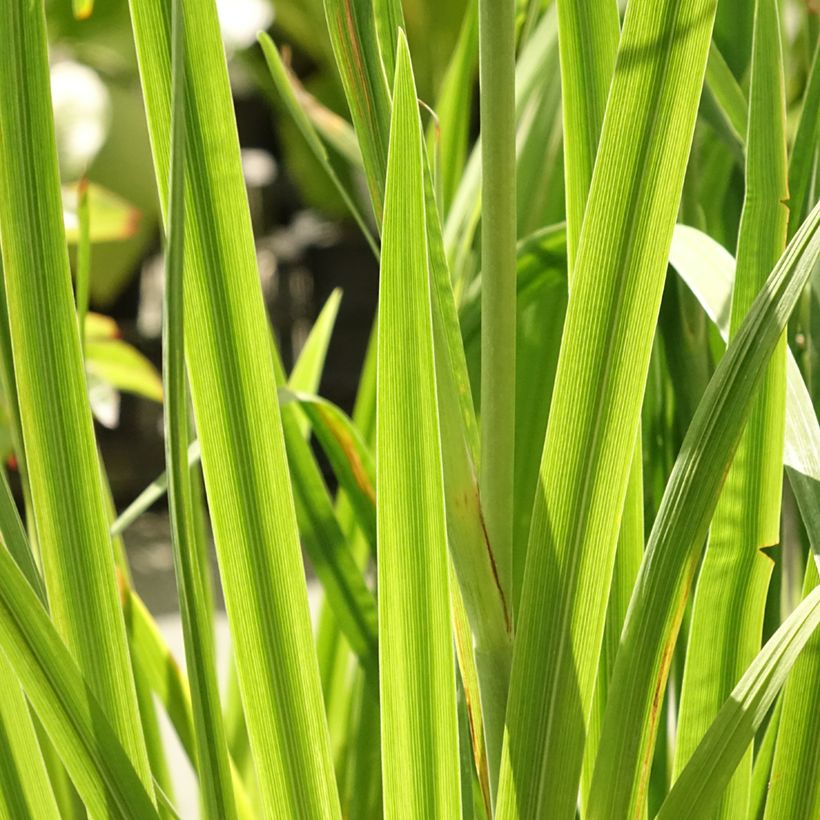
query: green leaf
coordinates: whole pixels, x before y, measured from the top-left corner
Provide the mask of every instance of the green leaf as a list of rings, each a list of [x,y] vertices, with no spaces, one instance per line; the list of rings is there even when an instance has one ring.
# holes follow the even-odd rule
[[[481,131],[481,249],[482,293],[480,418],[481,451],[479,485],[484,523],[500,590],[508,600],[512,598],[513,576],[513,523],[515,422],[516,262],[516,190],[515,97],[510,92],[515,86],[515,0],[479,0],[479,71]],[[490,761],[491,782],[496,784],[498,761]]]
[[[377,613],[375,599],[366,584],[334,511],[332,502],[315,457],[299,426],[300,418],[296,404],[283,401],[282,416],[284,436],[289,465],[297,519],[303,545],[341,628],[369,677],[369,684],[375,688],[377,668]],[[277,352],[274,348],[274,369],[279,392],[287,394],[284,369]]]
[[[820,587],[814,589],[785,621],[757,656],[731,693],[675,783],[657,816],[658,820],[705,817],[716,808],[735,768],[744,754],[795,663],[820,623]],[[812,816],[786,814],[781,817]]]
[[[44,609],[9,553],[0,548],[0,645],[17,678],[70,775],[85,805],[92,816],[140,820],[159,817],[152,800],[92,691],[50,621]]]
[[[33,554],[22,522],[19,515],[6,474],[0,474],[0,529],[4,546],[9,552],[40,600],[46,605],[47,599],[45,586]]]
[[[184,264],[186,131],[184,24],[180,0],[172,0],[172,106],[165,279],[163,306],[163,382],[165,394],[164,427],[171,537],[186,659],[192,686],[195,736],[202,810],[206,818],[231,820],[237,816],[233,793],[217,680],[210,593],[206,577],[209,567],[200,560],[206,554],[195,523],[190,470],[188,464],[188,403],[184,353]]]
[[[307,113],[294,88],[294,83],[275,45],[269,36],[263,33],[258,37],[272,78],[283,103],[315,157],[336,188],[374,252],[378,256],[376,243],[364,217],[348,191],[339,178],[330,160],[328,153]]]
[[[124,626],[117,598],[106,510],[88,399],[64,232],[50,92],[45,20],[42,3],[13,4],[0,18],[0,112],[4,125],[0,137],[0,228],[16,379],[33,507],[51,613],[57,627],[149,793],[153,790],[141,727]]]
[[[478,39],[478,26],[477,3],[471,2],[466,5],[460,33],[441,85],[435,107],[436,120],[428,127],[427,142],[429,156],[436,158],[434,164],[437,171],[437,186],[440,193],[440,203],[443,213],[447,213],[464,170],[469,134],[473,84],[476,70]]]
[[[707,64],[706,81],[706,87],[715,100],[735,141],[741,148],[745,148],[745,144],[748,127],[748,103],[746,97],[718,48],[713,41],[710,47],[709,60]]]
[[[629,483],[623,512],[610,589],[598,674],[584,753],[584,764],[581,787],[581,805],[585,806],[588,800],[599,744],[609,687],[632,592],[642,562],[644,542],[644,509],[643,454],[640,438],[637,441],[629,476]]]
[[[375,467],[373,456],[351,419],[335,405],[317,396],[280,390],[280,396],[283,404],[287,401],[296,401],[304,413],[341,487],[344,491],[353,509],[358,525],[370,544],[376,544],[375,491]]]
[[[816,482],[820,482],[820,427],[807,389],[792,351],[786,348],[786,398],[785,433],[783,461],[801,509],[814,550],[820,553],[820,527],[815,528],[806,518],[807,511],[803,509],[803,503],[813,508],[812,500],[816,493]],[[709,317],[716,325],[725,341],[729,334],[729,316],[735,272],[735,261],[729,252],[707,235],[689,226],[676,225],[669,262],[700,302]]]
[[[452,596],[452,609],[455,645],[464,693],[465,705],[470,728],[470,750],[480,788],[486,816],[492,817],[492,804],[483,720],[482,706],[475,651],[472,634],[462,598],[456,586]],[[471,784],[464,782],[464,774],[462,768],[462,794]],[[461,737],[459,751],[462,757],[467,750],[463,749]]]
[[[476,476],[478,449],[478,436],[463,348],[459,335],[454,299],[429,167],[424,161],[424,186],[428,248],[432,289],[436,370],[439,392],[438,400],[442,434],[448,532],[452,554],[467,611],[481,658],[479,676],[482,686],[481,697],[485,720],[493,725],[495,746],[500,746],[510,651],[509,632],[510,620],[504,596],[500,589],[480,510]],[[388,121],[371,108],[367,117],[357,116],[362,99],[375,100],[388,95],[382,73],[358,71],[347,77],[343,68],[342,73],[355,127],[361,143],[377,145],[381,131],[387,131]],[[334,43],[338,63],[345,64],[351,52],[371,61],[379,58],[367,24],[356,25],[357,15],[366,13],[368,3],[355,4],[352,15],[336,33]],[[372,190],[379,190],[383,183],[378,164],[364,162]],[[337,0],[328,0],[326,8],[331,29],[339,11]],[[378,158],[378,151],[373,149],[370,158]]]
[[[371,683],[375,683],[377,646],[377,612],[375,599],[365,583],[362,572],[356,563],[334,512],[332,502],[309,444],[305,440],[298,426],[297,407],[292,404],[282,407],[282,417],[298,524],[304,547],[342,630],[366,671],[372,675]]]
[[[185,284],[186,355],[212,524],[262,805],[267,814],[338,817],[339,808],[310,621],[308,602],[265,316],[222,41],[213,0],[185,2],[187,190]],[[170,133],[170,3],[165,0],[133,0],[131,11],[161,202],[167,203]]]
[[[304,547],[343,631],[365,668],[374,674],[376,667],[376,606],[375,601],[352,557],[315,458],[298,425],[299,417],[294,414],[295,406],[289,403],[292,394],[281,388],[286,400],[282,407],[282,419],[298,525]],[[167,492],[168,474],[162,473],[118,517],[112,525],[112,534],[120,534]],[[375,541],[372,499],[367,502],[371,508],[359,510]],[[201,456],[199,442],[193,442],[188,449],[188,465],[198,464]],[[348,455],[339,453],[342,462]],[[338,468],[345,470],[345,464],[339,463]],[[355,446],[350,456],[355,456]]]
[[[287,384],[291,390],[317,393],[324,368],[327,351],[337,318],[342,295],[341,290],[337,288],[331,293],[315,321],[294,365]]]
[[[19,472],[25,511],[28,517],[32,508],[31,493],[28,475],[28,470],[23,443],[22,424],[21,420],[9,322],[7,296],[2,259],[2,251],[0,251],[0,384],[5,401],[5,405],[8,415],[9,437]],[[39,561],[39,549],[36,557]]]
[[[590,817],[606,817],[634,812],[642,801],[657,728],[661,698],[686,601],[704,545],[704,540],[727,471],[755,396],[755,389],[778,342],[789,316],[820,255],[820,209],[818,205],[795,236],[767,280],[710,381],[685,438],[653,526],[641,570],[632,597],[611,684],[590,800]]]
[[[162,633],[141,599],[130,587],[124,576],[119,575],[121,600],[128,637],[135,665],[164,709],[184,751],[196,772],[198,764],[194,735],[193,709],[189,682],[166,643]],[[253,814],[242,780],[231,761],[231,776],[238,809],[241,817],[250,818]]]
[[[371,201],[377,224],[381,225],[388,146],[388,130],[390,119],[390,95],[379,46],[373,0],[323,0],[329,35],[361,151]]]
[[[607,0],[594,3],[561,0],[558,4],[559,36],[561,66],[564,162],[567,224],[567,270],[571,282],[575,257],[595,162],[607,98],[614,69],[620,32],[620,23],[617,3]],[[636,434],[636,447],[631,468],[615,560],[600,661],[585,747],[581,784],[581,806],[585,804],[592,775],[608,685],[632,587],[639,567],[644,543],[641,431]]]
[[[449,607],[447,542],[432,335],[431,297],[428,270],[421,126],[406,40],[401,36],[398,50],[385,203],[380,293],[377,413],[377,501],[380,664],[385,815],[391,817],[456,817],[459,811],[460,797],[454,663]]]
[[[812,204],[810,197],[813,173],[812,167],[816,165],[820,140],[820,118],[817,114],[820,103],[820,40],[815,46],[808,82],[804,95],[801,115],[790,153],[788,181],[789,198],[788,205],[790,213],[789,226],[790,237],[803,220],[805,215]]]
[[[816,817],[820,812],[820,750],[816,739],[820,736],[820,716],[816,707],[820,696],[820,631],[815,631],[797,660],[785,685],[771,771],[768,785],[765,815],[766,820],[795,817]],[[809,559],[806,567],[804,594],[808,596],[820,590],[820,577],[817,565]]]
[[[761,646],[764,612],[773,562],[761,549],[779,543],[786,377],[785,334],[770,359],[716,509],[694,599],[681,694],[674,772],[681,771],[734,686]],[[757,0],[755,18],[746,160],[746,194],[739,232],[736,275],[731,308],[730,342],[785,245],[788,213],[783,203],[787,196],[787,178],[784,87],[779,27],[779,8],[776,0]],[[749,748],[723,796],[717,816],[733,818],[748,812],[753,757]]]
[[[318,392],[328,348],[338,314],[342,294],[340,289],[335,289],[328,298],[315,321],[294,365],[288,380],[289,389],[311,393]],[[309,421],[300,417],[298,425],[303,436],[307,436],[309,429]]]
[[[487,762],[491,782],[496,777],[500,758],[512,646],[512,622],[509,598],[503,588],[483,515],[477,475],[479,454],[478,433],[466,362],[429,165],[425,162],[424,184],[428,249],[432,295],[432,311],[438,409],[441,438],[445,502],[450,553],[460,589],[451,593],[452,607],[457,610],[463,602],[474,638],[475,671],[462,665],[462,678],[469,690],[475,674],[478,680]],[[478,701],[475,690],[466,692],[473,705]],[[469,653],[460,652],[463,663],[470,663]],[[477,740],[475,753],[480,756],[481,741]]]
[[[610,84],[615,66],[617,48],[620,35],[618,7],[616,0],[597,0],[593,3],[582,0],[558,0],[559,47],[561,71],[567,229],[568,267],[571,278],[592,176]]]
[[[763,817],[764,810],[767,797],[770,776],[782,707],[782,696],[773,708],[762,739],[756,746],[752,776],[751,793],[748,816],[753,820]]]
[[[85,319],[88,312],[90,279],[91,255],[90,218],[88,187],[87,179],[83,179],[78,183],[77,190],[78,205],[77,210],[79,225],[75,278],[75,295],[78,324],[83,355],[85,354]]]
[[[166,494],[168,484],[167,473],[163,472],[142,491],[117,517],[111,525],[110,532],[113,538],[119,536],[156,502]],[[201,449],[198,441],[193,441],[188,449],[188,461],[189,467],[201,463]]]
[[[405,27],[402,9],[401,0],[373,0],[373,10],[378,38],[379,49],[383,60],[385,72],[389,78],[395,75],[398,32]]]
[[[531,527],[514,653],[498,811],[501,818],[572,815],[577,800],[586,728],[592,704],[620,522],[637,435],[642,400],[669,249],[702,86],[715,5],[708,0],[657,3],[646,0],[633,0],[625,19],[573,275]]]
[[[330,336],[332,331],[339,300],[333,295],[339,292],[335,291],[329,298],[312,329],[295,365],[292,377],[305,389],[316,388]],[[118,536],[167,492],[167,475],[163,472],[141,492],[127,508],[121,512],[111,526],[111,536]],[[201,452],[198,441],[193,441],[188,449],[188,465],[200,464]],[[97,314],[90,314],[89,319]],[[96,337],[97,331],[92,334]]]
[[[0,684],[3,694],[0,700],[0,816],[13,818],[30,818],[34,820],[57,820],[60,816],[31,717],[28,704],[17,680],[5,657],[0,655]]]

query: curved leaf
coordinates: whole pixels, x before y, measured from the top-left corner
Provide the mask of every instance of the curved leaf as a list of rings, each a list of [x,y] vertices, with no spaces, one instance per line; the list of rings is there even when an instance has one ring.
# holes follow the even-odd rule
[[[643,797],[655,738],[661,698],[690,587],[704,546],[704,540],[727,469],[738,442],[760,378],[820,254],[820,204],[798,232],[775,267],[711,379],[684,440],[655,521],[630,606],[613,675],[590,797],[591,817],[633,816]]]

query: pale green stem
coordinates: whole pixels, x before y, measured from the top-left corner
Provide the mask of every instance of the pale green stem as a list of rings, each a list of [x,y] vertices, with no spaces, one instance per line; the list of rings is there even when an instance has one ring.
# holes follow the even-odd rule
[[[514,0],[479,0],[480,103],[482,143],[482,324],[481,347],[481,461],[480,490],[485,521],[502,589],[509,594],[512,575],[512,532],[516,311],[516,210],[515,187],[515,75]]]
[[[482,175],[482,320],[481,343],[481,461],[479,487],[485,525],[500,585],[507,600],[511,601],[514,477],[516,298],[515,86],[515,0],[479,0],[479,55]],[[506,691],[493,696],[494,708],[483,707],[491,788],[495,796],[499,766]],[[499,680],[496,685],[505,690],[508,680]],[[487,696],[486,687],[482,686],[484,700]]]

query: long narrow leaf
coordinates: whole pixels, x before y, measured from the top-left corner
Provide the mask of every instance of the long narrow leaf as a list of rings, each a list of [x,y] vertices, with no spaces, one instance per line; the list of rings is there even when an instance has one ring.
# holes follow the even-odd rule
[[[371,675],[370,684],[375,682],[377,648],[376,603],[351,552],[335,514],[331,499],[314,456],[299,427],[298,407],[291,402],[282,407],[282,422],[294,496],[297,520],[305,549],[318,576],[341,629],[367,672]],[[280,363],[276,360],[277,380],[284,387],[284,374]]]
[[[0,646],[70,775],[91,816],[141,820],[159,817],[152,800],[92,691],[65,647],[37,597],[7,551],[0,548]]]
[[[733,690],[678,778],[657,816],[661,820],[704,817],[717,807],[734,769],[748,747],[793,666],[820,623],[820,588],[815,588],[781,626],[758,655]],[[812,816],[807,815],[775,815],[785,817]]]
[[[499,817],[571,816],[576,804],[587,721],[592,702],[620,520],[634,450],[654,328],[711,36],[714,3],[709,0],[658,3],[632,0],[627,11],[578,250],[534,508],[513,664],[499,807]]]
[[[306,340],[292,371],[290,382],[291,388],[313,392],[318,388],[318,382],[337,313],[340,296],[340,291],[334,291],[328,299]],[[167,475],[164,471],[142,491],[117,517],[110,527],[112,537],[118,537],[138,518],[167,493]],[[200,463],[201,451],[197,440],[188,447],[188,461],[189,467]],[[299,428],[306,432],[307,422]]]
[[[722,54],[713,41],[710,49],[709,60],[707,65],[706,86],[714,98],[724,116],[734,138],[740,146],[745,146],[748,124],[748,103],[744,94]]]
[[[108,525],[84,375],[63,224],[49,80],[44,9],[39,2],[11,4],[0,17],[0,118],[0,227],[16,378],[35,520],[52,617],[149,792],[152,787],[121,612],[118,605]]]
[[[375,544],[376,529],[375,510],[375,466],[372,453],[366,446],[353,422],[335,405],[319,397],[300,393],[289,393],[290,397],[299,403],[329,463],[355,514],[357,523],[370,543]]]
[[[617,4],[611,0],[594,3],[559,0],[558,11],[561,66],[564,161],[567,225],[567,269],[571,280],[578,241],[589,192],[604,112],[614,69],[620,28]],[[643,546],[643,497],[641,432],[636,435],[636,451],[633,459],[618,544],[604,630],[604,640],[586,742],[581,787],[581,803],[585,803],[593,768],[608,683],[632,585],[640,563]]]
[[[738,442],[759,381],[798,298],[820,256],[820,206],[816,206],[775,267],[714,374],[687,433],[656,518],[630,605],[613,676],[590,797],[590,817],[633,816],[645,792],[663,691],[684,608],[725,473]]]
[[[816,45],[807,86],[805,91],[800,119],[789,159],[789,200],[788,205],[790,213],[789,226],[789,235],[793,234],[803,220],[804,216],[812,204],[809,197],[813,173],[812,166],[817,163],[818,147],[820,140],[820,117],[817,112],[820,107],[820,40]]]
[[[562,104],[564,128],[564,153],[569,272],[571,277],[588,196],[609,89],[614,69],[620,31],[617,1],[611,0],[588,2],[584,0],[558,0],[559,47],[561,66]]]
[[[427,236],[433,303],[434,346],[438,387],[439,415],[442,431],[447,521],[451,552],[468,616],[476,643],[482,706],[488,738],[487,748],[500,749],[510,658],[510,612],[496,570],[492,548],[486,536],[478,492],[478,435],[463,347],[459,331],[454,297],[429,165],[425,158],[424,173]],[[389,96],[382,72],[359,70],[346,75],[350,54],[357,54],[368,66],[379,57],[366,24],[355,24],[359,14],[366,14],[369,2],[354,4],[355,15],[346,17],[347,24],[340,27],[334,40],[334,50],[342,69],[348,101],[360,143],[376,146],[389,126],[384,114],[370,108],[366,117],[360,109],[361,100],[376,100]],[[376,162],[364,165],[372,191],[383,189],[383,172]],[[339,0],[327,0],[326,11],[331,28],[340,15]],[[530,69],[528,75],[533,85],[538,71]],[[373,160],[379,157],[375,147],[371,152]],[[472,675],[464,674],[464,681],[472,681]]]
[[[272,363],[223,48],[214,0],[184,2],[187,89],[186,122],[187,161],[185,292],[186,354],[210,511],[253,754],[265,813],[293,816],[338,816],[339,808],[322,699]],[[131,11],[159,190],[166,208],[170,136],[170,3],[165,0],[132,0]]]
[[[377,254],[375,241],[367,224],[357,205],[339,178],[331,162],[326,149],[309,118],[303,109],[293,89],[288,72],[274,43],[267,34],[261,34],[259,39],[272,79],[285,106],[308,146],[338,191],[372,249]]]
[[[166,643],[159,628],[142,601],[133,590],[123,576],[119,576],[121,601],[134,664],[165,711],[184,751],[195,771],[198,764],[194,734],[193,706],[188,680]],[[239,813],[242,818],[250,818],[252,814],[250,803],[240,776],[232,764],[231,771],[233,787]]]
[[[378,539],[380,664],[382,715],[382,750],[386,817],[454,817],[459,813],[460,797],[453,646],[449,607],[447,543],[432,336],[432,320],[426,235],[421,127],[407,45],[402,36],[398,51],[386,192],[379,311],[377,458],[377,519]]]
[[[185,205],[185,84],[184,27],[180,0],[172,0],[172,104],[170,169],[168,189],[168,238],[166,256],[164,312],[163,367],[165,402],[165,451],[168,468],[168,498],[174,560],[188,671],[192,682],[194,718],[200,791],[204,815],[212,820],[236,818],[236,814],[218,688],[211,616],[209,611],[210,595],[204,574],[209,569],[200,562],[204,552],[194,520],[191,474],[188,464],[188,405],[184,353],[184,289],[183,284]]]
[[[464,169],[469,132],[473,82],[475,73],[478,42],[478,26],[477,3],[469,2],[465,10],[461,31],[442,82],[435,108],[436,120],[428,131],[428,153],[437,159],[435,165],[439,172],[438,186],[442,211],[447,213]]]
[[[713,321],[725,341],[729,335],[729,317],[736,260],[729,253],[709,236],[689,226],[679,225],[675,229],[669,262],[700,302],[708,316]],[[786,411],[783,462],[805,519],[804,502],[811,506],[811,498],[803,493],[815,494],[820,477],[820,428],[808,391],[792,351],[786,348]],[[807,524],[811,543],[820,551],[820,531]],[[799,478],[805,479],[805,484],[797,482]]]
[[[516,265],[516,203],[515,98],[510,92],[515,83],[515,0],[479,0],[479,72],[481,125],[481,194],[482,200],[481,243],[482,293],[480,417],[481,457],[479,484],[485,526],[501,590],[508,599],[512,598],[513,570],[513,523],[515,423]],[[496,785],[499,762],[498,758],[490,762],[491,782]]]
[[[0,700],[0,815],[9,819],[22,818],[57,820],[60,816],[30,713],[28,704],[12,669],[4,656],[0,654],[0,685],[2,689]]]
[[[820,631],[816,631],[809,639],[803,652],[796,662],[784,688],[781,711],[767,792],[765,815],[766,820],[796,817],[816,817],[820,812],[820,745],[817,741],[820,734],[820,716],[816,707],[820,693]],[[804,591],[806,597],[820,588],[820,578],[817,565],[809,559],[806,569]]]
[[[388,129],[390,118],[390,98],[385,70],[380,53],[373,7],[375,2],[386,2],[386,0],[324,0],[328,30],[361,150],[371,200],[377,224],[381,225],[388,144]]]
[[[785,403],[786,345],[785,335],[773,353],[717,506],[695,594],[682,688],[675,763],[676,773],[681,771],[744,670],[748,667],[760,648],[765,605],[773,561],[759,550],[779,543]],[[755,19],[746,168],[746,197],[740,228],[730,326],[730,340],[785,246],[788,212],[785,205],[787,182],[784,87],[777,3],[772,0],[757,0]],[[749,750],[722,798],[719,816],[730,818],[746,814],[750,791],[752,758]]]
[[[310,393],[317,393],[324,368],[328,349],[338,315],[342,294],[341,289],[335,289],[329,296],[318,315],[299,354],[288,379],[288,385],[291,390],[304,391]],[[302,431],[306,433],[305,426]]]

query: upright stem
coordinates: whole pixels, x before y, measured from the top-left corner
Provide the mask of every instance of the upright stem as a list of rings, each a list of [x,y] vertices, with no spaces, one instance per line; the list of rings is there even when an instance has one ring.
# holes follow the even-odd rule
[[[481,422],[480,493],[485,524],[500,584],[507,600],[512,600],[515,397],[516,285],[515,95],[515,67],[514,0],[479,0],[480,103],[482,159],[482,273],[481,386]],[[502,690],[492,697],[484,690],[482,695],[491,789],[495,798],[502,745],[507,679],[497,681]]]
[[[480,103],[482,159],[482,317],[481,344],[481,455],[480,488],[484,518],[501,585],[509,601],[512,584],[512,526],[514,447],[516,309],[515,88],[514,0],[479,0]]]

